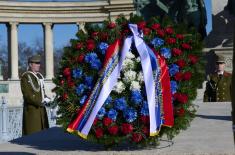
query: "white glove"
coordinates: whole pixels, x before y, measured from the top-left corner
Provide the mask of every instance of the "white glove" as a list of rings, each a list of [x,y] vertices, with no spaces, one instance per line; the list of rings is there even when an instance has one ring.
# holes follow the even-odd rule
[[[49,97],[45,97],[42,102],[45,106],[46,105],[51,102],[51,99]]]

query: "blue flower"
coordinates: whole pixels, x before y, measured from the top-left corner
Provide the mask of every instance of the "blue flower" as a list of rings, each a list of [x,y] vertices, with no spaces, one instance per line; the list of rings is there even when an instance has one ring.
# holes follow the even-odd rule
[[[151,42],[152,46],[153,44],[155,48],[162,46],[164,44],[164,40],[161,39],[156,37],[157,38],[154,38]]]
[[[80,105],[82,106],[85,102],[87,98],[87,95],[84,95],[80,100]]]
[[[130,123],[136,120],[137,116],[137,112],[132,108],[127,108],[124,112],[124,114],[123,112],[124,117],[128,123]]]
[[[93,77],[91,76],[85,76],[85,80],[84,78],[85,83],[88,87],[88,89],[91,89],[93,86]]]
[[[97,115],[98,118],[101,119],[102,119],[106,112],[104,107],[102,107],[99,111]]]
[[[82,70],[83,69],[77,68],[73,70],[72,73],[73,74],[73,78],[77,79],[81,77],[83,72]]]
[[[179,66],[175,64],[173,64],[169,66],[169,70],[170,76],[174,76],[178,71],[179,73]]]
[[[162,56],[168,59],[171,58],[171,50],[168,48],[161,48],[160,51]]]
[[[100,60],[98,59],[95,60],[90,63],[91,68],[93,69],[100,70],[102,65]]]
[[[172,81],[170,82],[171,86],[171,91],[173,95],[177,90],[178,88],[177,82],[176,81]]]
[[[107,105],[111,103],[112,101],[112,97],[110,96],[106,99],[105,104],[106,105]]]
[[[127,104],[125,99],[123,96],[122,98],[116,99],[114,103],[114,107],[118,110],[125,110],[127,108]]]
[[[82,95],[85,90],[86,86],[83,84],[81,84],[76,87],[76,91],[77,95]]]
[[[111,118],[114,122],[115,121],[117,117],[118,114],[116,110],[114,109],[110,109],[107,114],[107,117]]]
[[[107,49],[109,45],[107,43],[103,42],[101,42],[98,46],[98,47],[100,50],[101,54],[105,55],[103,54],[105,54]]]
[[[149,111],[147,102],[145,100],[143,103],[143,106],[142,106],[140,111],[141,115],[148,116],[149,115]]]
[[[86,63],[91,63],[95,61],[97,58],[98,60],[98,57],[96,53],[88,53],[85,57],[85,59],[84,59]]]
[[[136,104],[140,104],[141,103],[143,98],[140,91],[132,91],[131,96],[131,101],[135,103]]]
[[[85,62],[90,64],[91,68],[93,69],[100,70],[102,65],[102,64],[96,53],[88,53],[85,57]]]

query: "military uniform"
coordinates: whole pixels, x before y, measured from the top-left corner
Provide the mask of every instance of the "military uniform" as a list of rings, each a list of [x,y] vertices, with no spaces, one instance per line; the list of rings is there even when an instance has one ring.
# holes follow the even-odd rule
[[[45,107],[42,102],[45,95],[45,93],[43,85],[43,78],[42,74],[38,73],[35,73],[31,71],[26,71],[26,72],[22,74],[21,83],[21,88],[23,96],[24,101],[23,116],[23,127],[22,129],[23,135],[27,135],[36,132],[40,131],[49,127],[47,114],[46,111]]]
[[[206,84],[206,89],[204,95],[204,102],[224,102],[231,101],[231,93],[230,95],[231,89],[231,74],[227,72],[224,72],[222,76],[221,74],[220,77],[217,73],[210,75],[209,74],[209,79],[207,83]]]

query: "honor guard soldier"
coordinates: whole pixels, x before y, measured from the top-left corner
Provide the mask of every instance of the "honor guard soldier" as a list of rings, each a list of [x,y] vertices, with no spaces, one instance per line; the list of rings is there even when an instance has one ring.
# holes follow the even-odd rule
[[[47,114],[45,106],[45,103],[49,102],[51,100],[45,95],[44,84],[44,79],[43,75],[39,72],[40,66],[40,55],[34,55],[28,59],[28,70],[22,74],[21,83],[21,89],[23,96],[24,103],[23,114],[23,120],[22,135],[26,135],[46,129],[49,127]]]
[[[230,102],[231,100],[231,74],[225,71],[225,59],[222,55],[218,55],[217,57],[216,64],[216,72],[213,74],[207,76],[207,80],[208,80],[206,84],[206,89],[204,93],[204,102]]]

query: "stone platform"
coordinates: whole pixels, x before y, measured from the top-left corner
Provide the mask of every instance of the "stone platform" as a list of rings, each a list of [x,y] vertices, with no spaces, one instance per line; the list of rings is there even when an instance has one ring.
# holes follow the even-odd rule
[[[142,149],[140,150],[132,147],[122,146],[116,148],[112,151],[107,151],[102,148],[102,146],[81,140],[80,138],[64,133],[62,129],[58,127],[52,128],[48,130],[37,133],[14,140],[10,142],[0,144],[0,154],[10,154],[8,155],[17,154],[62,154],[106,154],[117,155],[122,154],[131,155],[154,154],[161,155],[166,154],[173,155],[177,154],[181,155],[190,154],[190,155],[195,154],[209,154],[213,155],[220,154],[224,154],[235,155],[234,145],[232,132],[231,109],[231,103],[206,103],[198,102],[194,104],[199,106],[196,117],[192,122],[190,127],[185,131],[182,132],[171,141],[162,140],[161,145],[155,148]]]

